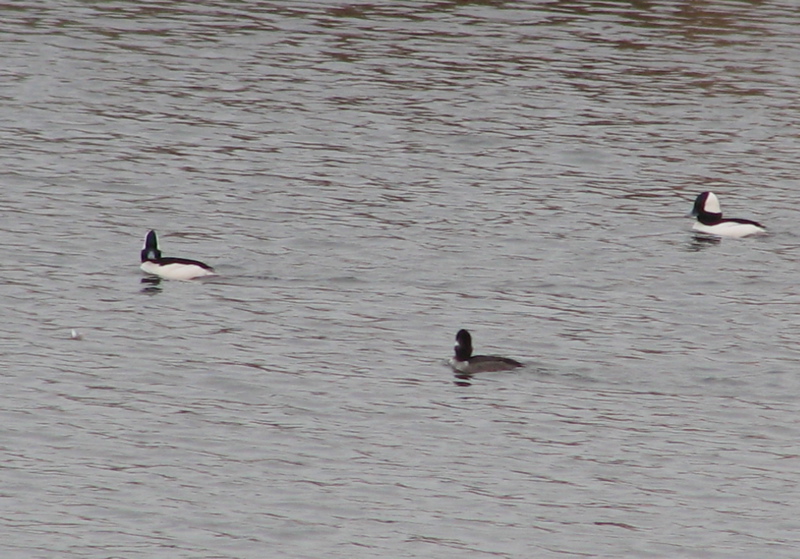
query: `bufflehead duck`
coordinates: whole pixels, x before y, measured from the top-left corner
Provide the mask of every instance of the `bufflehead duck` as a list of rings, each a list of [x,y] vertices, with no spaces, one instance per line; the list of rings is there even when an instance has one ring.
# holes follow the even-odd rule
[[[165,279],[188,280],[204,276],[215,275],[213,268],[199,261],[181,258],[169,257],[163,257],[158,247],[156,232],[152,230],[147,233],[141,255],[141,268],[144,272],[158,276]]]
[[[455,356],[450,360],[450,365],[454,370],[462,373],[471,374],[485,372],[493,372],[510,370],[515,368],[522,367],[521,363],[512,359],[498,356],[472,356],[472,341],[470,333],[464,329],[460,329],[456,336],[456,343],[454,347]]]
[[[758,233],[766,233],[766,228],[758,222],[744,219],[723,219],[719,201],[715,194],[711,192],[703,192],[696,199],[690,216],[696,216],[697,220],[693,226],[693,230],[719,236],[739,238]]]

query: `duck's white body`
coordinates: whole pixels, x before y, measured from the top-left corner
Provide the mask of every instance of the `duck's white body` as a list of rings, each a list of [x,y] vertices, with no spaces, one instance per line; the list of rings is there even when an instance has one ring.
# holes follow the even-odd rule
[[[189,280],[201,277],[216,275],[212,269],[193,263],[178,262],[162,263],[151,261],[146,261],[141,264],[140,269],[149,274],[155,275],[165,279],[178,280]]]
[[[714,225],[706,225],[698,221],[693,225],[692,229],[700,232],[719,236],[735,238],[740,238],[755,234],[766,233],[765,228],[754,223],[743,223],[732,220],[724,220]]]

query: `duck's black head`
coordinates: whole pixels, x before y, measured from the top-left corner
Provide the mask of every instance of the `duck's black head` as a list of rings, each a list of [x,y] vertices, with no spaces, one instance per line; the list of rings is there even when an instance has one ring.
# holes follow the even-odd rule
[[[454,347],[455,355],[455,359],[458,361],[465,361],[470,359],[473,350],[471,336],[467,330],[461,328],[456,335],[456,343]]]
[[[161,259],[161,252],[158,248],[157,236],[154,230],[150,230],[146,236],[143,248],[141,252],[141,262],[152,261],[156,261]]]
[[[702,192],[696,199],[690,215],[698,217],[721,219],[722,214],[718,198],[716,196],[713,192]]]

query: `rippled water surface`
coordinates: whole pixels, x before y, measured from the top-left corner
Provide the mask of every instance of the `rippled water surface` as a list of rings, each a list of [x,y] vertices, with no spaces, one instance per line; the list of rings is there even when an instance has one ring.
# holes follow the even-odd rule
[[[796,509],[800,476],[800,321],[797,163],[800,77],[799,13],[793,1],[567,2],[13,2],[0,7],[0,137],[3,324],[0,345],[0,538],[3,558],[491,557],[796,557],[800,539]],[[716,191],[727,214],[766,222],[768,236],[718,242],[694,237],[684,215],[704,189]],[[142,283],[138,251],[149,228],[158,230],[165,255],[203,259],[220,273],[209,281]],[[478,350],[523,359],[524,370],[456,379],[446,365],[457,329],[470,328]]]

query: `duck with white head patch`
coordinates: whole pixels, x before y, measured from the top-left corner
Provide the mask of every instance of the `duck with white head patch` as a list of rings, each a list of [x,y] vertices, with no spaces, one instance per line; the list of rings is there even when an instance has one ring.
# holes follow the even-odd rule
[[[141,269],[145,272],[165,279],[184,280],[189,280],[205,276],[215,275],[213,268],[201,262],[189,259],[172,257],[163,257],[158,247],[156,232],[152,230],[147,233],[141,255]]]
[[[514,369],[522,366],[522,363],[509,358],[496,356],[482,356],[484,355],[472,356],[472,339],[470,333],[464,329],[460,329],[456,336],[456,343],[454,347],[454,357],[450,359],[450,364],[453,369],[458,372],[470,375],[476,373],[505,371]]]
[[[718,198],[713,192],[703,192],[696,198],[693,209],[689,215],[698,218],[692,228],[700,232],[718,236],[740,238],[766,232],[766,228],[759,223],[751,220],[732,218],[723,218]]]

